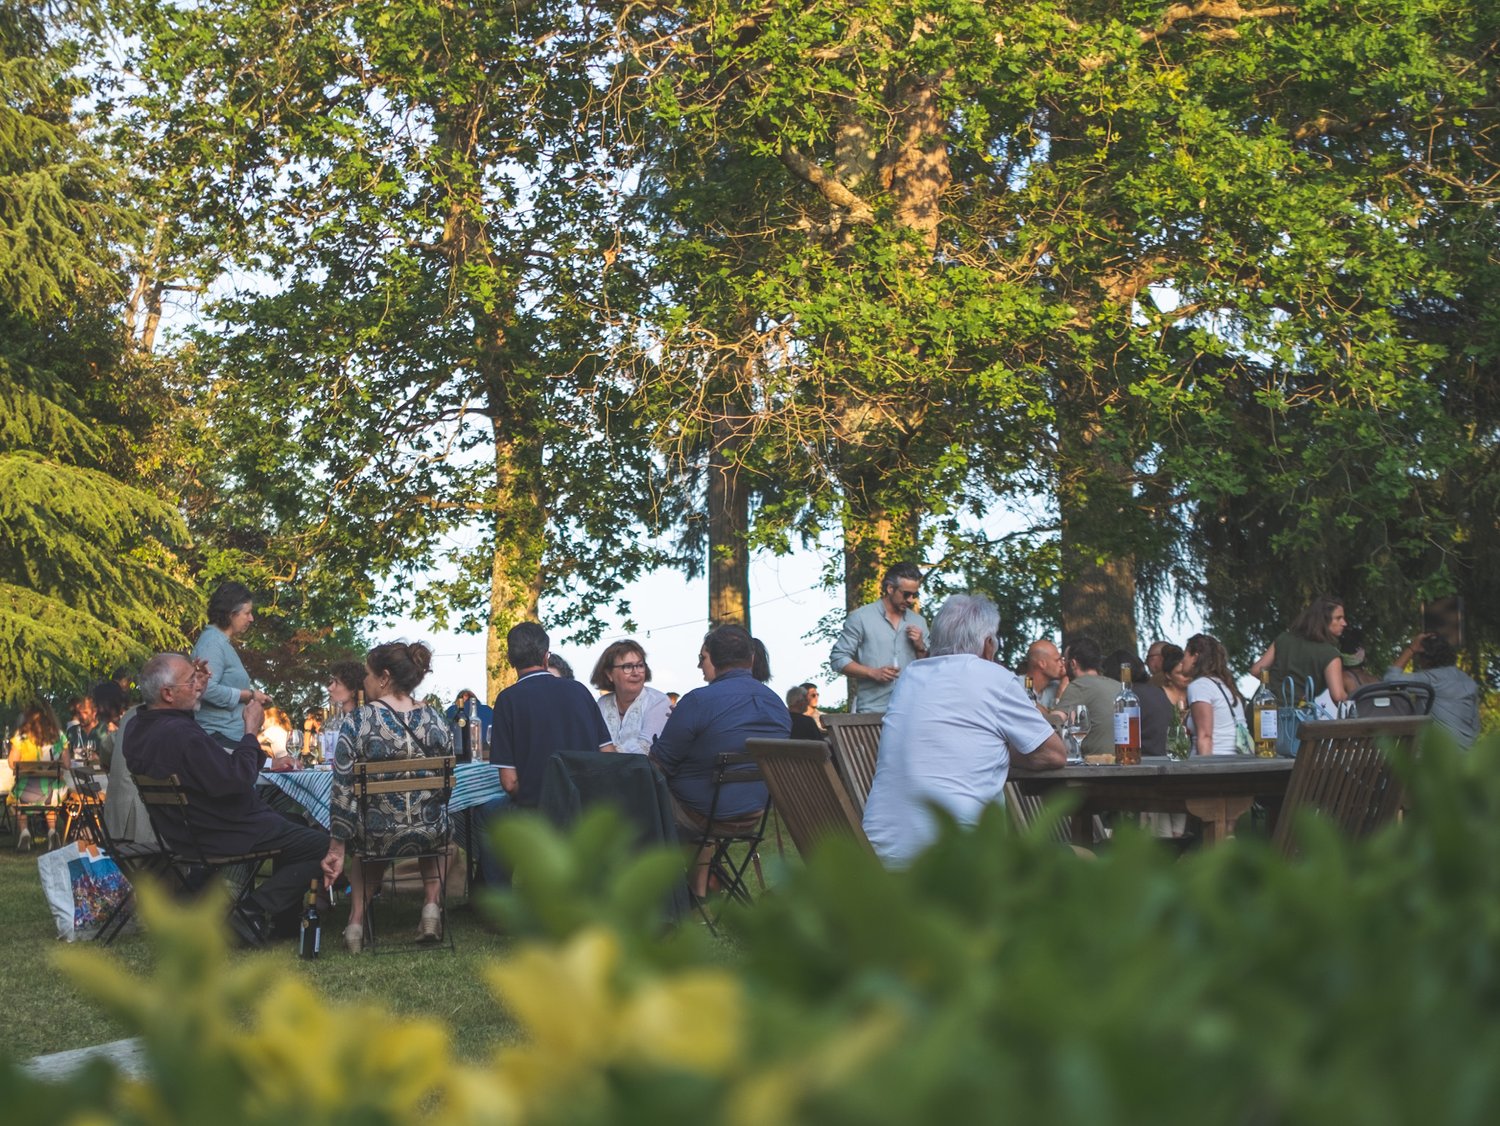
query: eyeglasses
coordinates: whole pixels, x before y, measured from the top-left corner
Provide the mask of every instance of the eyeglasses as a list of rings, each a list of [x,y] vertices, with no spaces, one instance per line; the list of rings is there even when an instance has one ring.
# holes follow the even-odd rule
[[[892,592],[895,597],[910,601],[916,600],[920,596],[920,591],[908,591],[896,589]]]
[[[638,672],[646,670],[646,665],[641,662],[629,662],[613,665],[613,669],[619,671]]]

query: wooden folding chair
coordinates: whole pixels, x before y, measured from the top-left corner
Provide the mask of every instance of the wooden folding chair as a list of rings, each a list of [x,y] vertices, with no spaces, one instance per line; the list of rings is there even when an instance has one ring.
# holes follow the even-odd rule
[[[873,783],[884,716],[883,712],[824,714],[822,718],[831,746],[834,763],[858,813],[862,816],[864,807]]]
[[[60,760],[46,761],[20,761],[14,767],[15,779],[13,793],[23,793],[31,781],[40,782],[45,788],[48,782],[54,791],[63,789],[63,765]],[[50,814],[61,816],[63,809],[62,805],[51,803],[50,799],[39,802],[17,801],[12,807],[16,820],[16,830],[29,826],[30,818]]]
[[[862,827],[862,820],[834,766],[828,744],[821,740],[749,739],[746,745],[747,754],[759,765],[779,814],[800,853],[806,858],[822,839],[832,836],[850,837],[870,848]]]
[[[176,879],[179,888],[185,895],[196,895],[212,876],[223,873],[230,886],[232,913],[259,931],[259,923],[246,908],[249,897],[254,892],[256,879],[264,864],[280,856],[280,850],[258,850],[235,854],[218,854],[206,849],[193,826],[190,798],[176,774],[161,778],[132,773],[140,797],[146,808],[161,849],[169,858],[167,869]],[[186,841],[181,847],[172,845],[173,838]]]
[[[372,798],[393,795],[403,795],[409,804],[428,801],[435,794],[445,810],[451,798],[456,758],[449,755],[440,757],[417,757],[354,762],[352,783],[359,822],[368,825]],[[374,921],[374,899],[367,904],[364,915],[365,945],[371,954],[396,952],[405,949],[436,949],[445,944],[451,953],[457,949],[446,915],[447,870],[452,832],[452,816],[443,818],[444,828],[428,848],[418,852],[384,853],[377,850],[355,849],[351,853],[360,863],[389,863],[390,897],[395,895],[395,861],[433,859],[437,865],[439,884],[439,909],[444,941],[425,945],[415,942],[380,948]]]
[[[1333,822],[1347,836],[1357,839],[1372,833],[1395,819],[1402,802],[1401,786],[1391,770],[1391,754],[1410,754],[1414,738],[1431,722],[1425,715],[1379,719],[1363,718],[1305,722],[1299,729],[1299,748],[1272,840],[1273,846],[1289,858],[1297,854],[1297,814],[1309,810]]]

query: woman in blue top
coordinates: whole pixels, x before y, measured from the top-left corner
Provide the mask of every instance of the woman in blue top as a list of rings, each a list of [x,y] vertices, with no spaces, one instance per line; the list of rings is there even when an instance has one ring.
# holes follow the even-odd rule
[[[192,659],[207,662],[209,679],[196,714],[197,721],[205,730],[227,746],[236,746],[244,735],[243,706],[254,698],[266,707],[272,703],[269,696],[253,687],[233,642],[235,638],[245,633],[253,622],[253,594],[244,584],[232,581],[221,584],[211,595],[208,606],[209,623],[199,636],[192,651]]]

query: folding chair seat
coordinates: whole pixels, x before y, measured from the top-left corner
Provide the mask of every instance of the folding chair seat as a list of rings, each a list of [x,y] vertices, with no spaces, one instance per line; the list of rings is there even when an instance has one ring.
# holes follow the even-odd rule
[[[159,844],[146,844],[117,840],[110,834],[103,812],[103,798],[92,772],[74,767],[72,772],[75,793],[84,799],[79,812],[79,837],[87,836],[117,863],[131,890],[114,908],[101,925],[95,937],[107,946],[119,935],[134,913],[134,888],[138,880],[144,877],[160,877],[166,873],[171,863],[170,854]]]
[[[759,765],[746,753],[730,753],[717,756],[711,776],[713,787],[709,810],[701,825],[688,841],[695,849],[688,873],[690,895],[696,872],[706,865],[710,888],[716,880],[726,899],[748,904],[754,901],[745,879],[752,867],[763,891],[764,881],[760,867],[759,850],[772,809],[772,802],[768,791],[763,807],[758,812],[741,816],[724,816],[718,811],[738,788],[752,785],[764,786],[765,780]],[[707,897],[695,898],[697,909],[711,930],[716,928],[718,916],[710,911]]]
[[[230,887],[232,914],[259,932],[259,925],[252,912],[246,910],[247,901],[254,892],[257,878],[265,863],[280,857],[280,850],[265,849],[233,854],[219,854],[206,850],[189,814],[193,804],[176,773],[163,779],[141,774],[131,774],[146,809],[161,850],[169,858],[165,869],[175,878],[179,891],[188,896],[195,896],[214,875],[223,874]],[[181,847],[173,847],[163,825],[182,832],[186,843]],[[180,817],[176,823],[169,821],[174,809]]]
[[[452,794],[456,757],[450,755],[430,758],[407,758],[354,762],[352,784],[360,824],[369,824],[373,799],[400,794],[412,803],[435,793],[446,810]],[[376,899],[372,897],[366,907],[364,916],[365,948],[372,954],[389,953],[407,949],[437,949],[444,945],[451,951],[457,951],[446,914],[447,871],[452,835],[452,816],[444,818],[444,827],[427,848],[417,851],[386,852],[368,847],[352,848],[350,855],[361,863],[388,863],[389,899],[381,897],[381,903],[393,902],[396,894],[395,861],[432,859],[436,863],[439,883],[439,914],[444,942],[424,945],[416,942],[380,947],[374,920]]]

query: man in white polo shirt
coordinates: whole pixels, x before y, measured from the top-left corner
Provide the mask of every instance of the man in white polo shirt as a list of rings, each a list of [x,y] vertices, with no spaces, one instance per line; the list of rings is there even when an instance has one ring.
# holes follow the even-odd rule
[[[898,679],[884,719],[875,775],[864,813],[863,827],[878,856],[889,866],[905,866],[935,837],[938,828],[928,803],[938,806],[967,826],[976,822],[986,804],[1001,802],[1012,756],[1024,761],[1029,770],[1063,767],[1067,755],[1060,737],[1026,696],[1019,677],[994,662],[1000,616],[994,602],[979,596],[958,593],[947,600],[931,626],[930,656],[912,663]]]

